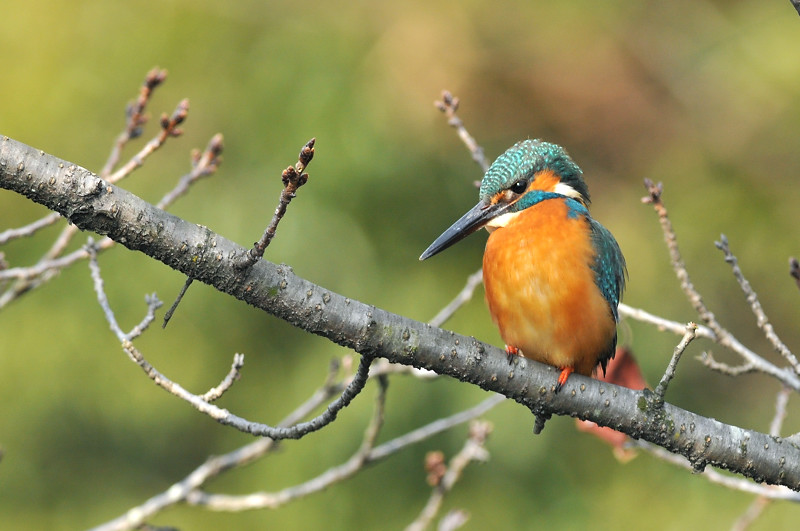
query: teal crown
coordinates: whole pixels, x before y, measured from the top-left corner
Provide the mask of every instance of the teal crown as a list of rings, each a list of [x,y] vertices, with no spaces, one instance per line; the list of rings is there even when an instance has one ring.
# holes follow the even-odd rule
[[[532,140],[528,139],[517,143],[497,158],[486,173],[482,181],[480,189],[480,198],[485,200],[508,188],[514,183],[521,178],[532,180],[534,175],[544,170],[551,170],[559,177],[561,182],[573,188],[581,197],[587,206],[590,202],[588,189],[583,179],[582,171],[561,146],[539,140]]]

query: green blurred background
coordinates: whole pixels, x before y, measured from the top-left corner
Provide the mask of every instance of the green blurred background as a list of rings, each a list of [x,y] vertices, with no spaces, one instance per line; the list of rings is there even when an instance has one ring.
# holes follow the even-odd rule
[[[416,259],[430,241],[474,203],[480,171],[432,103],[446,87],[462,99],[461,117],[492,159],[518,139],[538,137],[563,144],[584,169],[593,197],[593,214],[615,233],[629,262],[630,281],[624,302],[681,322],[696,319],[673,277],[654,211],[640,203],[643,176],[665,182],[665,198],[693,279],[722,323],[765,357],[777,362],[713,241],[724,231],[779,334],[797,349],[799,292],[788,274],[787,257],[800,254],[797,171],[800,166],[800,19],[788,1],[494,1],[390,2],[30,1],[3,5],[0,133],[98,171],[146,72],[158,64],[171,74],[149,107],[155,117],[187,96],[192,103],[183,138],[170,141],[122,186],[155,203],[189,167],[189,151],[220,131],[225,137],[224,163],[217,175],[198,184],[170,211],[246,245],[258,238],[272,213],[281,186],[279,176],[310,137],[318,138],[309,184],[300,191],[266,257],[329,289],[419,320],[431,319],[478,267],[485,235],[474,236],[428,263]],[[221,426],[156,388],[122,353],[96,304],[87,267],[83,262],[1,312],[0,326],[0,520],[3,529],[74,529],[100,524],[168,487],[212,455],[227,452],[252,439]],[[728,528],[749,504],[752,496],[727,490],[645,455],[621,466],[602,442],[575,430],[572,419],[554,418],[542,436],[532,437],[530,412],[506,402],[486,416],[495,423],[488,464],[472,466],[445,503],[445,510],[463,506],[472,515],[467,528]],[[330,360],[348,353],[202,285],[193,285],[167,331],[155,327],[136,343],[153,364],[189,389],[201,393],[227,373],[234,351],[247,354],[243,378],[220,404],[245,417],[274,424],[322,382]],[[368,469],[350,481],[281,509],[229,514],[181,506],[163,512],[152,523],[190,529],[247,528],[401,528],[415,518],[429,495],[422,464],[426,451],[441,449],[449,457],[462,446],[467,427],[460,427]],[[341,462],[358,446],[376,390],[373,385],[327,430],[284,445],[281,453],[210,483],[211,492],[238,493],[278,489],[304,481]],[[778,384],[759,374],[732,379],[708,372],[694,358],[705,349],[734,364],[737,360],[710,343],[696,342],[682,363],[667,398],[680,406],[761,432],[768,429]],[[100,257],[109,297],[125,330],[143,316],[145,292],[172,302],[184,279],[161,264],[120,247]],[[398,376],[391,381],[384,440],[483,399],[485,392],[453,381],[422,382]],[[622,341],[634,349],[650,383],[658,379],[678,339],[631,321],[621,328]],[[500,345],[480,292],[447,326]],[[0,192],[0,229],[23,225],[45,214],[44,209],[10,192]],[[3,249],[11,265],[32,264],[49,245],[58,229],[49,229],[31,241],[14,242]],[[783,503],[770,507],[753,529],[788,528],[800,517],[798,507]],[[793,397],[783,435],[800,430]]]

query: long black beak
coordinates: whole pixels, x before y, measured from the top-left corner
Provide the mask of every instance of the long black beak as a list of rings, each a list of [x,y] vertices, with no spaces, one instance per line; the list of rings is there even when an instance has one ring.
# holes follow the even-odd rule
[[[476,231],[483,227],[492,219],[503,213],[507,208],[509,204],[499,203],[491,204],[481,201],[471,209],[435,240],[422,254],[419,259],[424,260],[446,249]]]

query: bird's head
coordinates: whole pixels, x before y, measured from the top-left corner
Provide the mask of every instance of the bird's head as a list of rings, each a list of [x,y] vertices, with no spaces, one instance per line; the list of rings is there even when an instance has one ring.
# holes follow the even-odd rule
[[[432,243],[420,257],[421,261],[440,252],[481,228],[485,227],[490,231],[504,226],[519,212],[545,199],[555,196],[562,196],[574,199],[586,207],[590,201],[588,189],[583,179],[581,170],[561,146],[538,140],[526,140],[517,143],[495,160],[481,181],[479,202]]]

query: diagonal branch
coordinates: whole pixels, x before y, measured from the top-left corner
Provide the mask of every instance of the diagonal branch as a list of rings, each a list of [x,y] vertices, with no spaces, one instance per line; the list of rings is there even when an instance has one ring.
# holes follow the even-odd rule
[[[709,309],[703,300],[701,295],[692,282],[680,252],[677,241],[677,237],[662,199],[663,191],[662,183],[655,183],[649,179],[645,179],[644,183],[649,195],[641,199],[644,204],[652,204],[658,216],[669,252],[671,263],[674,271],[688,300],[712,332],[717,343],[741,355],[745,362],[743,366],[750,370],[758,370],[777,378],[785,385],[798,389],[798,382],[797,375],[793,370],[778,368],[751,350],[745,347],[726,329],[719,322],[716,317]],[[716,368],[722,368],[719,364]]]
[[[474,137],[470,134],[457,114],[460,100],[447,90],[442,91],[442,99],[433,103],[448,119],[448,123],[451,127],[455,128],[460,138],[470,152],[473,160],[479,165],[484,173],[489,169],[489,161],[486,159],[483,148],[478,144]]]
[[[689,460],[696,471],[710,464],[758,480],[800,490],[800,447],[789,440],[730,425],[682,409],[667,403],[655,408],[650,391],[635,391],[577,375],[557,394],[552,392],[557,375],[556,369],[522,358],[509,365],[503,350],[471,338],[436,328],[336,294],[294,275],[290,267],[260,260],[244,271],[235,264],[249,251],[212,231],[158,209],[125,190],[105,182],[88,171],[0,135],[0,188],[12,190],[61,213],[79,228],[104,234],[130,248],[144,253],[181,272],[274,315],[299,328],[324,337],[370,358],[383,357],[394,362],[428,369],[506,395],[539,414],[573,415],[654,443]]]
[[[730,249],[729,243],[727,237],[723,234],[718,242],[715,242],[716,247],[723,252],[726,263],[730,264],[733,273],[747,299],[756,318],[758,326],[777,352],[786,359],[793,368],[796,373],[800,373],[800,363],[796,357],[785,344],[780,339],[774,329],[760,303],[757,295],[745,277],[738,264],[738,260]]]

